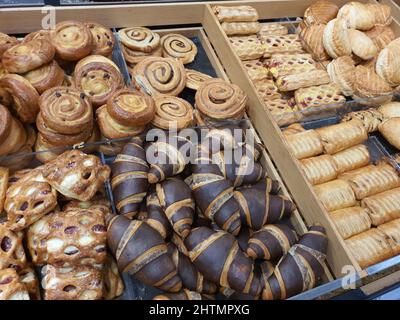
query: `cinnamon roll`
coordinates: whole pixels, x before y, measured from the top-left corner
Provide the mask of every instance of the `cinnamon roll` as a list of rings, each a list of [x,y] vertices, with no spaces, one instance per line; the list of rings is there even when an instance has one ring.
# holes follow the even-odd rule
[[[63,60],[72,61],[76,61],[81,59],[85,57],[91,53],[94,47],[93,42],[93,38],[89,28],[84,24],[80,22],[76,21],[64,21],[57,24],[50,34],[52,42],[56,49],[57,56]]]
[[[134,65],[138,63],[144,59],[150,56],[162,57],[162,48],[161,46],[156,48],[152,51],[148,53],[137,50],[133,50],[123,45],[122,46],[122,52],[125,59],[128,65]]]
[[[4,141],[6,139],[10,132],[12,117],[8,109],[4,106],[0,104],[0,142]]]
[[[103,136],[109,139],[116,139],[135,136],[141,133],[146,129],[145,125],[140,126],[140,125],[127,126],[123,125],[118,122],[108,113],[107,107],[108,106],[104,105],[97,109],[96,112],[97,119],[100,130]]]
[[[27,79],[40,94],[49,89],[53,87],[62,85],[65,75],[63,70],[59,66],[55,60],[54,60],[49,63],[38,68],[28,72],[23,75],[25,79]]]
[[[91,55],[79,61],[75,68],[73,79],[74,84],[77,89],[86,93],[89,97],[94,107],[96,108],[106,103],[107,101],[115,91],[124,87],[124,81],[117,65],[109,59],[100,55]]]
[[[163,57],[167,57],[176,58],[181,60],[183,64],[187,64],[192,62],[197,54],[197,48],[193,41],[186,37],[180,34],[172,34],[174,33],[165,35],[161,39],[161,44],[163,52]]]
[[[27,139],[27,135],[25,129],[21,123],[16,119],[11,117],[10,133],[12,132],[12,134],[10,134],[5,138],[0,145],[0,156],[4,156],[5,155],[17,152],[25,143]]]
[[[42,40],[46,40],[51,42],[50,31],[51,30],[37,30],[39,31],[32,32],[28,34],[24,37],[23,42],[28,42],[34,40],[40,39]]]
[[[129,89],[123,89],[114,93],[107,103],[107,111],[113,118],[121,124],[127,126],[143,126],[150,122],[154,117],[155,110],[154,101],[151,97],[145,95],[138,91],[134,91]]]
[[[93,114],[90,102],[87,96],[83,93],[73,88],[59,87],[55,87],[48,90],[41,95],[39,101],[41,116],[45,122],[47,127],[60,133],[67,134],[77,134],[82,132],[83,128],[90,126],[93,121]]]
[[[34,87],[30,83],[30,82],[23,77],[19,75],[13,74],[8,74],[0,79],[0,86],[13,96],[14,108],[21,121],[25,123],[31,123],[35,122],[36,116],[39,110],[38,103],[39,95]]]
[[[15,45],[19,42],[16,38],[0,32],[0,58],[1,58],[4,52],[10,48]]]
[[[162,129],[168,129],[172,127],[180,130],[187,127],[193,123],[193,109],[189,102],[177,97],[173,97],[164,96],[153,99],[155,103],[156,109],[154,118],[152,121],[153,125]]]
[[[207,80],[212,79],[212,77],[208,75],[195,70],[190,69],[186,69],[186,87],[197,91],[201,84],[202,84]]]
[[[93,40],[94,44],[94,48],[91,54],[96,55],[101,55],[107,57],[111,57],[115,44],[115,38],[113,32],[108,28],[102,25],[95,22],[88,22],[84,24],[89,28],[92,35]]]
[[[147,28],[141,27],[129,27],[131,28],[126,28],[119,30],[118,34],[123,45],[131,49],[140,51],[148,53],[153,51],[157,47],[159,46],[160,42],[160,36],[156,33]]]
[[[183,90],[186,83],[186,73],[183,64],[178,60],[172,58],[148,57],[137,64],[134,68],[132,74],[132,79],[139,90],[145,93],[155,97],[162,95],[178,96]]]
[[[201,113],[203,115],[216,120],[235,119],[240,119],[244,114],[246,106],[247,98],[246,94],[237,85],[229,83],[221,79],[211,79],[206,81],[201,85],[196,93],[195,98],[196,107]]]

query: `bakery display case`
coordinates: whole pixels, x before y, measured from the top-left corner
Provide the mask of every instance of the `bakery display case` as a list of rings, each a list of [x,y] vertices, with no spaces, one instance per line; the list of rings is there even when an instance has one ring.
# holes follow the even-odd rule
[[[15,100],[0,110],[19,134],[12,147],[3,152],[0,162],[11,173],[49,163],[60,168],[71,161],[74,151],[83,163],[88,156],[79,152],[96,155],[99,164],[110,168],[109,179],[99,177],[95,190],[105,183],[102,201],[109,203],[109,215],[102,216],[108,224],[107,236],[110,255],[92,263],[79,265],[79,254],[70,259],[73,269],[61,274],[57,263],[68,263],[49,253],[40,260],[32,238],[51,238],[54,234],[36,234],[33,226],[57,218],[69,222],[80,218],[68,215],[68,205],[76,200],[91,201],[94,195],[84,200],[57,186],[57,178],[44,178],[57,195],[50,202],[60,204],[61,211],[47,215],[55,207],[23,220],[22,229],[28,229],[28,260],[37,266],[49,265],[40,271],[42,297],[49,299],[105,298],[134,299],[208,299],[210,295],[219,299],[332,299],[357,289],[370,296],[385,287],[395,285],[399,267],[399,187],[396,128],[397,96],[394,87],[396,74],[384,73],[391,85],[373,70],[374,60],[399,33],[397,5],[391,1],[381,1],[387,6],[371,6],[380,20],[350,27],[368,32],[378,24],[391,29],[381,48],[335,48],[320,22],[309,22],[320,17],[314,1],[222,1],[205,3],[198,2],[71,6],[55,8],[59,36],[40,31],[43,15],[39,8],[0,9],[1,31],[13,37],[7,41],[41,42],[39,49],[33,46],[28,50],[46,52],[47,56],[21,62],[7,50],[2,59],[6,71],[0,82],[0,89],[5,90],[1,102],[6,105],[8,94]],[[198,135],[205,128],[209,139],[232,139],[232,130],[239,128],[255,140],[253,177],[229,176],[231,168],[220,158],[216,167],[206,163],[188,165],[179,162],[182,155],[179,150],[161,141],[149,141],[148,131],[155,128],[168,130],[171,120],[178,123],[178,130],[191,129]],[[326,23],[332,31],[346,32],[346,10],[341,9],[342,18],[334,20],[346,1],[323,1]],[[212,260],[215,253],[201,246],[202,241],[213,244],[218,252],[225,246],[238,246],[224,259],[230,259],[225,275],[217,273],[226,262],[222,259]],[[68,28],[79,29],[80,50],[70,51],[63,43],[63,30]],[[142,156],[150,148],[179,161],[172,167]],[[295,272],[303,268],[313,276],[312,281],[299,271],[299,279],[282,278],[286,290],[276,287],[278,273]],[[88,280],[104,289],[85,287],[85,281],[70,284],[70,277],[86,268]],[[33,72],[48,64],[52,83],[39,81]],[[76,289],[60,294],[60,287],[49,286],[54,278]],[[342,74],[346,68],[357,75],[361,84],[348,83]],[[72,114],[58,100],[77,101]],[[195,147],[195,158],[212,160],[202,149]],[[6,203],[7,223],[19,225],[15,218]],[[185,137],[170,131],[183,146],[190,145]],[[151,274],[161,262],[167,273]],[[95,52],[85,38],[97,37]],[[10,113],[6,108],[16,101],[20,106]],[[225,152],[210,150],[214,160]],[[27,22],[22,25],[13,24],[17,16]],[[142,110],[129,110],[133,100]],[[91,203],[89,208],[74,209],[81,214],[97,204]],[[234,269],[239,265],[245,272],[237,276]],[[135,262],[134,255],[147,258],[141,263]],[[36,108],[23,108],[37,99]],[[365,35],[354,32],[360,44]],[[72,238],[70,245],[84,251]],[[56,51],[44,47],[52,42]],[[85,25],[74,21],[78,15]],[[104,265],[99,269],[93,268],[94,263]],[[157,257],[150,255],[158,246]],[[259,205],[254,198],[264,199]],[[245,143],[235,145],[246,149]],[[208,198],[211,193],[218,201]],[[121,272],[120,280],[115,263]]]

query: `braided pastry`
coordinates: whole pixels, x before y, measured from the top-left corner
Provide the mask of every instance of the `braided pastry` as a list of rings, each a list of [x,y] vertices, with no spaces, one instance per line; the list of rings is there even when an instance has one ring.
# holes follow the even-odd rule
[[[245,111],[247,99],[246,94],[237,85],[231,84],[221,79],[211,79],[204,82],[199,88],[195,95],[196,107],[203,115],[216,120],[235,119],[241,119]]]
[[[37,113],[39,112],[38,102],[39,96],[37,92],[30,82],[21,76],[14,74],[8,74],[0,78],[0,86],[12,95],[14,103],[14,108],[21,121],[25,123],[32,123],[35,121]]]
[[[49,41],[45,40],[34,40],[27,42],[23,42],[12,47],[4,52],[2,59],[2,63],[4,67],[8,72],[13,73],[24,73],[37,68],[41,66],[50,62],[53,58],[55,54],[55,49]]]
[[[147,174],[149,169],[146,159],[146,155],[142,145],[142,141],[134,138],[131,142],[127,143],[123,148],[122,153],[118,154],[111,167],[112,174],[111,179],[111,185],[115,202],[118,213],[131,217],[135,217],[139,210],[140,205],[146,195],[148,184]]]
[[[152,121],[153,125],[162,129],[176,128],[178,131],[189,126],[193,123],[193,109],[189,102],[178,97],[170,96],[162,96],[154,99],[155,105],[155,115]]]
[[[149,29],[142,27],[129,27],[131,28],[126,28],[119,30],[118,34],[123,45],[133,50],[136,50],[148,53],[152,52],[155,48],[159,46],[160,42],[160,37],[157,33],[153,32]]]
[[[87,155],[77,150],[73,150],[69,151],[66,151],[54,160],[44,165],[42,173],[44,178],[58,191],[62,194],[71,198],[83,201],[90,200],[108,178],[110,173],[110,169],[107,165],[102,165],[100,159],[93,155]]]
[[[89,29],[92,35],[93,40],[94,44],[94,48],[91,53],[93,55],[101,55],[107,57],[111,57],[115,44],[115,38],[113,33],[111,29],[107,28],[104,26],[95,22],[86,22],[85,24]]]
[[[68,61],[77,61],[87,56],[92,52],[94,45],[92,34],[89,28],[83,23],[76,21],[62,21],[64,22],[57,23],[54,30],[51,30],[50,34],[52,43],[56,49],[57,56],[62,59]]]
[[[103,279],[101,270],[93,267],[85,266],[78,266],[66,268],[60,268],[50,265],[46,265],[42,270],[42,284],[44,291],[44,300],[98,300],[103,298]]]
[[[5,155],[14,153],[20,150],[24,146],[27,141],[27,134],[25,129],[23,125],[15,118],[11,118],[11,122],[9,132],[10,133],[0,144],[0,157]]]
[[[163,57],[176,58],[180,60],[183,64],[187,64],[193,62],[197,53],[197,48],[193,41],[186,37],[180,34],[171,33],[161,37],[161,44],[163,52]]]
[[[117,265],[113,257],[109,253],[107,256],[105,265],[103,271],[103,282],[104,286],[103,295],[105,300],[112,300],[120,296],[124,291],[124,284],[119,273]]]
[[[156,48],[152,51],[148,53],[136,50],[133,50],[123,45],[121,49],[124,57],[128,65],[128,70],[130,64],[132,68],[132,70],[134,65],[135,65],[144,59],[150,56],[162,57],[162,47],[160,46]]]
[[[11,268],[7,268],[9,269],[0,270],[0,300],[30,300],[29,295],[27,291],[26,285],[20,281],[19,277],[15,270]]]
[[[92,108],[88,97],[81,92],[75,89],[64,87],[55,87],[44,92],[41,96],[39,102],[41,116],[47,127],[59,133],[68,134],[77,134],[82,132],[82,128],[92,127],[93,117]]]
[[[0,61],[3,54],[3,53],[13,46],[18,44],[19,42],[16,38],[0,32]]]
[[[322,156],[313,157],[301,160],[300,163],[304,173],[308,181],[313,185],[320,184],[337,178],[338,174],[333,157],[330,155],[320,155]]]
[[[339,233],[343,239],[351,238],[350,237],[365,231],[371,228],[371,220],[368,213],[368,209],[357,206],[342,209],[330,212],[330,216],[336,227]]]
[[[53,88],[51,87],[61,86],[64,80],[65,75],[63,70],[59,66],[55,60],[38,68],[28,72],[23,75],[25,79],[27,79],[38,92],[40,94],[41,94],[48,89]]]
[[[133,69],[132,78],[137,88],[144,93],[148,94],[155,97],[162,95],[169,95],[176,96],[183,91],[186,84],[186,75],[184,67],[181,61],[171,58],[148,57],[137,64]]]
[[[91,55],[79,61],[76,66],[74,71],[73,80],[74,85],[78,90],[82,90],[89,98],[95,108],[96,108],[106,103],[116,91],[122,89],[124,85],[124,81],[117,65],[109,59],[100,55]]]
[[[360,145],[355,146],[334,154],[332,155],[334,163],[338,173],[339,174],[357,169],[365,166],[370,163],[370,154],[367,147],[361,143]]]
[[[14,268],[18,272],[22,270],[26,265],[26,257],[23,245],[22,243],[23,239],[23,232],[15,233],[9,229],[7,225],[0,223],[0,270],[8,268]]]
[[[35,265],[51,264],[60,267],[67,267],[77,265],[84,265],[91,266],[95,264],[104,263],[106,256],[106,236],[107,230],[105,226],[104,215],[102,211],[98,209],[70,209],[66,211],[51,212],[40,219],[29,228],[27,233],[28,247],[32,260]]]
[[[333,211],[349,207],[356,205],[356,200],[355,195],[352,189],[350,184],[346,181],[337,179],[318,185],[314,186],[314,190],[317,196],[317,197],[328,211]]]

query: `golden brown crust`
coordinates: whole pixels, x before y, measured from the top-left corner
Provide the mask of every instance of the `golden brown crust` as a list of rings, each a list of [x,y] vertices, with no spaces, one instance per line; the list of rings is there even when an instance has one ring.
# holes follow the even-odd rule
[[[302,88],[321,85],[330,83],[330,78],[328,73],[324,70],[314,70],[312,71],[306,72],[298,74],[288,75],[277,78],[276,83],[277,86],[280,91],[284,92],[289,91],[293,91]]]
[[[112,30],[98,23],[94,22],[86,22],[85,24],[89,29],[92,35],[94,43],[94,48],[90,54],[97,55],[101,55],[107,57],[111,57],[115,44],[115,37]]]
[[[28,72],[23,75],[25,79],[27,79],[38,92],[40,94],[49,89],[53,87],[62,85],[65,75],[63,70],[59,66],[55,60],[54,60],[49,63]]]
[[[355,146],[334,154],[332,156],[339,174],[359,168],[368,165],[370,162],[370,154],[367,147],[362,144]]]
[[[242,62],[243,66],[247,72],[247,73],[249,77],[253,82],[256,81],[270,78],[270,76],[269,71],[267,67],[262,61],[257,59],[258,60],[252,60],[244,61]]]
[[[167,57],[180,59],[183,64],[187,64],[193,62],[197,54],[197,48],[193,41],[186,37],[180,34],[175,34],[171,33],[163,36],[161,38],[162,53],[163,57]]]
[[[10,133],[12,132],[12,134],[10,134],[2,142],[0,145],[0,156],[4,156],[5,155],[14,153],[18,151],[25,143],[27,139],[27,135],[25,130],[23,126],[20,122],[20,121],[14,118],[11,119]]]
[[[186,71],[186,87],[197,91],[201,84],[202,84],[207,80],[212,78],[212,77],[208,75],[195,70],[189,69],[185,69]]]
[[[273,55],[270,59],[266,60],[266,65],[274,78],[288,75],[301,73],[316,70],[316,63],[310,54],[306,53],[300,54],[277,54]]]
[[[6,193],[8,187],[9,173],[9,169],[5,167],[0,167],[0,212],[3,212]]]
[[[59,155],[63,152],[62,151],[57,149],[57,146],[55,146],[50,143],[42,136],[40,132],[39,131],[36,141],[34,149],[36,153],[35,155],[36,159],[40,161],[41,163],[45,163],[50,161],[54,159]]]
[[[368,209],[357,206],[342,209],[330,212],[330,216],[336,226],[339,233],[343,239],[346,239],[365,231],[371,228],[371,221],[368,213]]]
[[[390,222],[381,225],[376,228],[383,233],[386,237],[389,244],[393,251],[394,255],[396,255],[400,254],[400,219],[397,219]]]
[[[323,34],[325,27],[323,23],[318,25],[312,25],[303,29],[300,33],[300,38],[307,51],[311,54],[316,61],[324,61],[329,59],[329,56],[325,50],[323,43]]]
[[[398,149],[400,149],[400,142],[399,135],[400,129],[399,124],[400,126],[400,118],[394,117],[396,118],[391,118],[384,121],[379,127],[379,131],[388,142],[392,145]]]
[[[396,37],[392,29],[388,26],[375,26],[375,27],[369,30],[364,32],[374,43],[378,50],[379,51],[383,49],[392,41],[396,38]]]
[[[16,38],[0,32],[0,58],[2,57],[4,52],[13,46],[19,43],[19,42]]]
[[[347,96],[351,96],[354,92],[355,78],[355,68],[354,61],[348,56],[343,56],[338,58],[331,61],[327,66],[327,70],[330,76],[332,82],[336,84],[340,89],[343,95]]]
[[[215,6],[212,8],[214,13],[217,17],[220,22],[228,21],[232,22],[233,21],[258,21],[258,14],[255,8],[248,6]]]
[[[46,40],[51,42],[50,31],[51,30],[39,30],[30,33],[26,35],[22,41],[25,42],[27,42],[38,39]]]
[[[6,107],[0,104],[0,143],[5,140],[8,136],[10,132],[11,126],[11,122],[12,118],[11,114]]]
[[[368,30],[372,28],[375,24],[375,16],[374,12],[363,3],[353,1],[347,3],[339,9],[337,17],[343,19],[346,23],[348,28],[352,29],[363,30]]]
[[[271,79],[260,79],[262,80],[254,81],[253,83],[254,87],[255,87],[258,94],[263,100],[265,102],[272,100],[275,100],[283,98],[281,94],[278,90],[278,88],[275,82]]]
[[[377,131],[379,126],[382,122],[384,119],[383,115],[377,110],[373,108],[370,108],[370,109],[352,112],[349,113],[344,116],[341,121],[343,122],[347,122],[352,120],[355,119],[362,121],[364,128],[368,131],[366,132],[371,133]]]
[[[324,47],[329,56],[333,58],[337,58],[341,56],[351,56],[351,46],[347,28],[345,20],[337,18],[330,21],[325,27],[323,37],[323,41]]]
[[[269,23],[265,24],[262,24],[260,29],[258,33],[258,37],[262,40],[271,35],[284,35],[288,34],[288,29],[284,24],[278,23]]]
[[[160,36],[156,33],[147,28],[141,27],[131,27],[129,28],[125,28],[118,31],[118,34],[123,45],[133,50],[143,51],[141,52],[149,53],[159,46],[160,42]]]
[[[189,102],[180,98],[176,97],[169,97],[165,96],[154,99],[155,105],[155,115],[152,121],[153,125],[162,129],[166,129],[175,128],[178,130],[185,128],[193,124],[193,109]]]
[[[301,160],[301,166],[305,175],[309,182],[313,185],[319,184],[335,179],[338,175],[335,164],[331,155],[322,155],[317,157],[313,157],[306,159]]]
[[[373,41],[361,31],[357,30],[350,29],[348,32],[351,45],[353,54],[354,54],[364,60],[368,60],[373,58],[374,57],[378,54],[378,49],[375,45]]]
[[[294,123],[283,129],[282,130],[282,134],[285,135],[290,135],[298,133],[305,131],[304,127],[299,123]]]
[[[323,146],[319,136],[315,130],[309,130],[286,136],[286,140],[289,149],[292,153],[294,157],[298,159],[302,159],[310,157],[320,155],[323,151]]]
[[[385,119],[395,118],[400,117],[400,102],[396,101],[392,101],[394,102],[388,102],[383,104],[378,108],[378,112],[382,114]]]
[[[286,35],[272,35],[262,40],[262,44],[264,45],[265,49],[263,57],[270,57],[275,54],[300,54],[305,52],[302,46],[300,38],[298,34],[288,34]]]
[[[317,196],[317,197],[328,211],[333,211],[349,207],[356,205],[356,200],[355,195],[349,183],[346,181],[336,179],[335,180],[318,185],[314,186],[314,190]]]
[[[122,44],[121,49],[124,57],[127,63],[128,67],[128,69],[132,68],[133,70],[134,65],[138,63],[147,57],[152,56],[161,57],[162,55],[162,48],[163,47],[159,46],[152,51],[148,53],[137,50],[133,50],[123,45]],[[130,71],[132,74],[131,70]]]
[[[336,17],[339,10],[339,7],[334,3],[330,1],[326,0],[318,0],[308,7],[304,13],[304,22],[308,25],[314,25],[325,24]]]
[[[29,296],[26,285],[20,281],[19,277],[15,269],[11,268],[6,268],[8,269],[0,270],[0,300],[29,300]]]
[[[234,51],[241,60],[249,60],[258,59],[262,57],[265,51],[265,46],[261,42],[255,34],[251,36],[233,36],[228,38],[231,45]]]
[[[386,26],[390,25],[392,21],[391,8],[390,6],[379,3],[366,3],[365,6],[373,13],[375,25],[380,26]]]
[[[256,22],[223,22],[221,23],[221,27],[226,34],[226,35],[230,36],[231,35],[246,35],[255,34],[259,32],[261,28],[261,26],[259,22],[255,21]]]
[[[372,69],[361,65],[357,65],[355,69],[355,92],[356,96],[361,97],[372,97],[388,95],[394,91],[388,82],[387,82]],[[378,56],[377,67],[379,58]]]
[[[6,106],[6,107],[10,107],[11,106],[13,101],[12,102],[12,97],[5,89],[0,87],[0,104]]]

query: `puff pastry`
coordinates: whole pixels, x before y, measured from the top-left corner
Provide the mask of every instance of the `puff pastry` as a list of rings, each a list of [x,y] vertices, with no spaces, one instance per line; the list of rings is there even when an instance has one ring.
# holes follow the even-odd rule
[[[90,54],[97,55],[101,55],[107,57],[111,57],[115,44],[115,37],[111,29],[107,28],[99,23],[93,22],[86,22],[85,24],[89,29],[92,35],[94,43],[94,48]]]
[[[265,38],[262,42],[265,47],[264,57],[268,58],[275,54],[295,54],[304,53],[300,38],[298,34],[289,34],[285,35],[272,35]]]
[[[320,138],[318,134],[315,130],[311,129],[306,131],[297,133],[292,135],[289,135],[285,137],[289,149],[292,153],[294,157],[298,159],[302,159],[310,157],[320,155],[323,151],[323,146],[321,142]]]
[[[264,100],[264,110],[268,109],[271,114],[278,125],[281,126],[289,124],[299,120],[296,111],[298,110],[296,105],[289,100],[285,99],[278,98],[280,99],[274,99],[272,100],[268,99]]]
[[[369,108],[371,109],[352,112],[351,112],[347,114],[343,117],[341,121],[343,122],[347,122],[356,119],[360,120],[363,124],[364,128],[366,129],[368,133],[371,133],[377,131],[380,124],[383,122],[384,118],[382,114],[377,110],[373,108]]]
[[[129,28],[125,28],[118,31],[118,34],[123,45],[133,50],[143,51],[141,52],[149,53],[159,46],[160,42],[160,36],[156,33],[147,28],[141,27],[131,27]]]
[[[312,25],[316,25],[325,24],[336,17],[338,12],[339,8],[336,4],[328,0],[318,0],[308,7],[304,13],[304,20],[305,24],[309,26]]]
[[[193,114],[193,109],[189,102],[178,97],[159,97],[154,100],[155,106],[155,115],[152,121],[153,125],[162,129],[166,129],[167,130],[173,128],[180,130],[189,126],[192,124],[194,119]]]
[[[0,223],[0,241],[1,245],[0,256],[0,270],[8,268],[13,268],[18,271],[22,270],[26,265],[27,261],[23,245],[23,233],[19,232],[12,232],[6,223]]]
[[[304,127],[299,123],[294,123],[292,124],[291,124],[284,129],[282,131],[283,135],[290,135],[305,131]]]
[[[3,212],[6,193],[8,186],[9,173],[9,169],[5,167],[0,167],[0,212]]]
[[[376,228],[371,229],[366,231],[352,237],[344,241],[352,254],[359,264],[361,268],[365,268],[372,265],[385,260],[393,256],[393,252],[384,233]]]
[[[265,62],[270,72],[274,78],[295,74],[312,71],[317,69],[316,64],[311,55],[303,53],[305,54],[279,54],[273,55],[270,59]]]
[[[373,41],[375,45],[378,49],[378,51],[380,51],[385,48],[388,44],[396,38],[396,37],[393,31],[390,27],[386,26],[375,26],[375,27],[363,33],[366,35]]]
[[[385,119],[400,117],[400,102],[394,101],[392,102],[390,102],[382,104],[378,109],[378,112],[382,114]]]
[[[352,51],[353,53],[354,54],[364,60],[366,60],[370,59],[374,57],[378,54],[378,49],[370,38],[362,32],[358,30],[349,29],[348,32],[349,37]]]
[[[333,211],[349,207],[356,206],[356,200],[355,195],[350,185],[347,181],[337,179],[329,182],[314,186],[314,190],[317,196],[317,197],[328,211]]]
[[[382,135],[390,144],[398,149],[400,149],[400,118],[392,118],[385,120],[379,127],[379,131]]]
[[[356,1],[347,3],[340,8],[338,12],[337,17],[343,19],[346,23],[348,28],[352,29],[363,30],[368,30],[372,28],[375,24],[375,15],[373,11],[364,4]]]
[[[26,285],[20,281],[19,276],[16,271],[12,268],[8,268],[0,271],[0,300],[30,300]]]
[[[325,27],[323,37],[323,41],[324,47],[329,56],[333,58],[337,58],[341,56],[347,56],[351,55],[352,50],[351,49],[350,39],[349,37],[348,30],[346,25],[346,21],[342,19],[337,18],[330,21]]]
[[[354,92],[357,97],[368,98],[389,95],[394,91],[389,84],[382,78],[372,69],[361,65],[358,65],[355,69],[355,81]]]
[[[345,239],[349,238],[355,235],[368,230],[371,228],[371,221],[368,213],[368,209],[357,206],[346,208],[330,212],[330,216],[334,223],[340,235]]]
[[[400,39],[395,39],[386,46],[379,54],[376,63],[376,73],[388,83],[392,86],[396,86],[400,84]]]
[[[288,29],[285,25],[278,23],[268,23],[266,24],[262,24],[260,29],[258,33],[258,36],[263,42],[268,36],[273,35],[287,35],[288,33]]]
[[[260,60],[248,60],[250,61],[246,61],[242,62],[245,69],[246,70],[249,77],[253,82],[256,81],[260,80],[269,79],[270,77],[269,71],[266,65]]]
[[[223,22],[222,21],[221,26],[224,31],[228,36],[233,35],[248,35],[258,33],[260,30],[261,26],[259,22]]]
[[[207,80],[211,79],[212,77],[208,75],[195,70],[190,69],[186,69],[186,87],[197,91],[201,84],[202,84]]]
[[[23,75],[25,79],[27,79],[38,92],[40,94],[41,94],[48,89],[58,86],[62,85],[65,75],[64,71],[61,69],[55,60],[38,68],[34,70],[28,72]]]
[[[365,166],[370,163],[370,154],[367,147],[362,144],[349,148],[337,153],[333,154],[332,156],[339,174],[357,169]]]
[[[389,244],[393,251],[394,255],[396,255],[400,254],[400,219],[397,219],[381,225],[376,228],[383,233],[386,237]]]
[[[390,6],[379,3],[368,3],[364,5],[373,13],[375,19],[374,20],[375,25],[382,26],[386,26],[390,25],[392,21],[391,8]]]
[[[338,107],[345,103],[346,100],[344,96],[341,95],[341,91],[336,84],[328,84],[299,89],[295,91],[295,101],[297,105],[300,109],[304,109],[323,106]]]
[[[214,14],[215,14],[220,22],[229,21],[227,22],[237,21],[241,22],[246,21],[258,21],[258,14],[255,8],[248,6],[214,6],[213,9]]]
[[[156,56],[161,57],[163,51],[161,46],[156,47],[154,50],[148,53],[137,50],[133,50],[123,45],[121,47],[122,52],[127,64],[127,66],[131,74],[131,69],[133,69],[134,65],[135,65],[144,59],[150,56]]]
[[[12,116],[9,110],[4,106],[0,104],[0,141],[2,142],[9,136],[11,127]]]
[[[356,82],[355,75],[355,65],[353,60],[348,56],[343,56],[338,58],[331,61],[327,66],[327,71],[330,77],[331,81],[337,85],[340,89],[341,93],[346,96],[351,96],[354,92],[355,80]]]
[[[164,57],[168,57],[173,58],[180,59],[183,64],[187,64],[193,62],[197,54],[197,48],[193,41],[183,35],[179,34],[170,33],[161,37],[162,55]]]
[[[279,90],[284,92],[287,91],[293,91],[302,88],[321,85],[330,83],[330,78],[328,73],[324,70],[312,70],[314,71],[305,72],[297,74],[284,76],[277,78],[276,83]]]
[[[309,53],[311,53],[313,57],[316,61],[324,61],[330,59],[324,47],[323,42],[323,36],[325,25],[323,24],[319,24],[317,25],[312,25],[301,30],[300,35],[301,40],[303,45]]]
[[[258,38],[254,35],[255,36],[235,36],[229,37],[229,41],[233,49],[238,56],[242,60],[251,60],[258,59],[262,57],[265,51],[265,47]]]
[[[391,190],[380,193],[366,198],[361,201],[361,206],[368,208],[372,224],[377,226],[390,221],[396,219],[400,218],[400,188],[396,188]]]
[[[259,96],[265,101],[279,99],[281,98],[281,95],[278,91],[278,89],[275,83],[272,79],[262,79],[264,80],[260,80],[253,82],[253,83]]]
[[[330,181],[335,179],[338,175],[335,164],[331,155],[323,155],[315,157],[308,158],[300,161],[301,167],[306,177],[311,184],[315,185]]]

